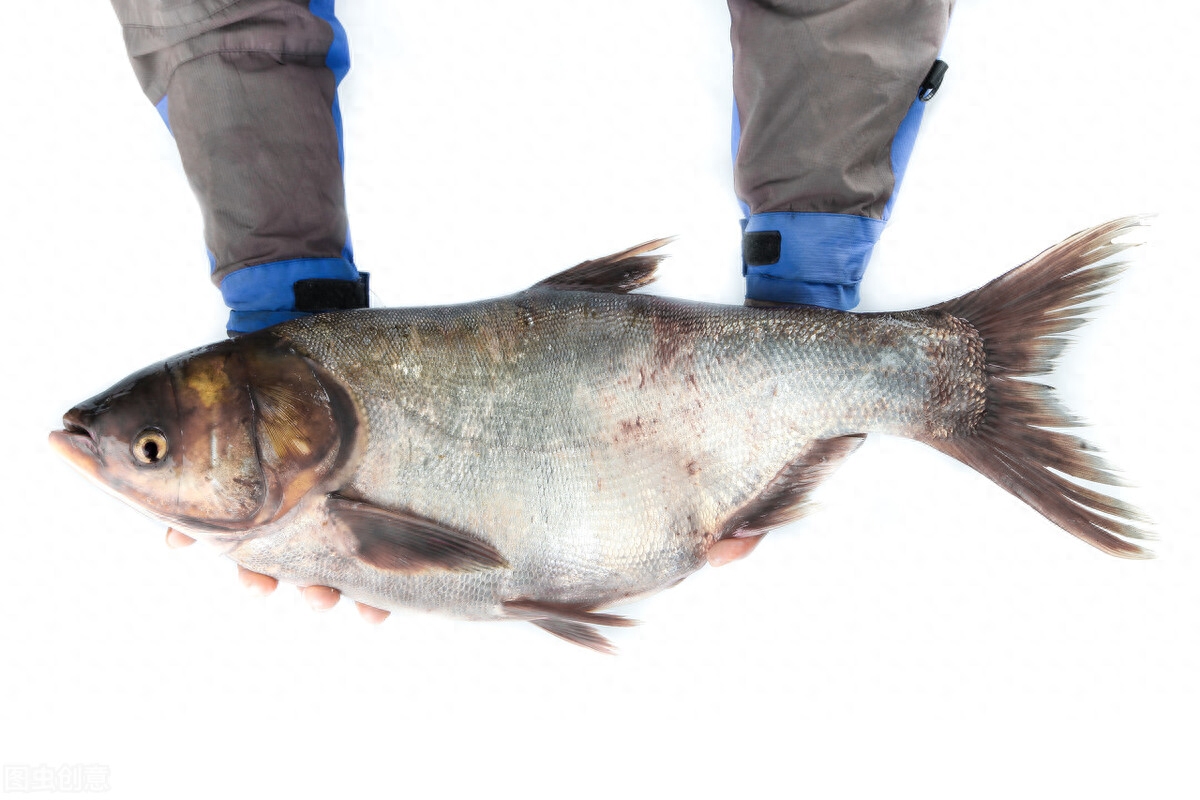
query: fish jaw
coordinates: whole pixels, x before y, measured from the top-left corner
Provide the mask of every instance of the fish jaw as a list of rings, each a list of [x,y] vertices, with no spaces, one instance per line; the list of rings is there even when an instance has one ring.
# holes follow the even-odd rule
[[[71,466],[93,482],[102,483],[100,479],[100,463],[101,457],[94,439],[88,431],[70,420],[68,415],[64,420],[64,429],[52,431],[49,435],[49,443],[52,450],[67,461]]]
[[[95,439],[89,430],[71,420],[70,411],[64,418],[64,429],[50,432],[48,439],[51,449],[66,460],[70,466],[107,494],[119,500],[145,515],[169,525],[179,525],[173,520],[164,518],[153,513],[111,485],[102,472],[103,459]]]

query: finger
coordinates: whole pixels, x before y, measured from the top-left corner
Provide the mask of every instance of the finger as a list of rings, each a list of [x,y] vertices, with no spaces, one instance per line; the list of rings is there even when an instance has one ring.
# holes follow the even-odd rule
[[[253,594],[257,596],[266,596],[270,594],[276,589],[278,582],[274,577],[252,571],[238,564],[238,577],[243,586]]]
[[[356,606],[363,619],[370,624],[377,625],[387,619],[391,612],[383,609],[364,604],[360,602],[356,602]]]
[[[169,548],[176,549],[186,547],[195,543],[195,539],[174,529],[169,527],[166,533],[166,543]]]
[[[754,550],[765,536],[761,534],[753,537],[724,539],[717,542],[710,548],[707,555],[708,563],[715,568],[746,557]]]
[[[301,593],[312,609],[318,611],[324,611],[333,608],[340,598],[340,592],[332,587],[322,586],[301,587]]]

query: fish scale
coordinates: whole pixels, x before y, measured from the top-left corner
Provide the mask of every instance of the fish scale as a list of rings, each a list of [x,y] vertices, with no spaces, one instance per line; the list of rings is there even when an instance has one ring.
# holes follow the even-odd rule
[[[513,565],[503,576],[472,574],[413,577],[485,602],[458,612],[474,617],[503,616],[502,600],[512,596],[601,605],[652,591],[699,569],[723,522],[814,441],[861,431],[918,432],[929,399],[921,355],[935,327],[898,319],[693,304],[647,296],[542,290],[507,299],[440,309],[388,309],[297,320],[275,331],[353,392],[364,410],[368,441],[364,464],[347,485],[352,495],[386,507],[401,506],[486,537]],[[415,347],[358,347],[358,341],[383,342],[391,330],[418,330]],[[317,578],[354,594],[354,581],[333,572]],[[523,318],[527,324],[499,342],[489,332]],[[254,570],[273,566],[237,551],[233,556]],[[292,550],[306,532],[278,532]],[[870,343],[879,338],[896,340],[896,349],[882,351]],[[488,397],[464,403],[464,386]],[[481,583],[491,586],[491,598],[477,592]],[[262,536],[247,548],[262,552]],[[902,330],[881,335],[884,325]]]

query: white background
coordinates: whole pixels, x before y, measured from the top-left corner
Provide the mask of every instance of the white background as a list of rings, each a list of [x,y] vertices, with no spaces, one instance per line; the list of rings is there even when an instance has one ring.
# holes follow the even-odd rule
[[[1089,435],[1139,487],[1123,494],[1153,515],[1162,538],[1154,562],[1114,560],[1066,535],[987,481],[939,454],[903,440],[873,439],[820,491],[820,513],[770,537],[749,561],[702,573],[625,611],[647,624],[615,635],[621,655],[607,658],[562,643],[528,625],[466,623],[399,612],[378,629],[362,624],[348,602],[326,615],[310,613],[290,586],[265,601],[244,594],[229,563],[201,547],[169,552],[160,526],[96,490],[52,456],[44,440],[66,409],[139,367],[223,335],[224,309],[208,280],[197,211],[166,130],[137,87],[107,3],[22,3],[9,12],[1,222],[5,244],[3,530],[0,536],[0,762],[12,765],[104,765],[114,796],[220,796],[246,789],[297,795],[492,796],[1196,797],[1200,688],[1200,542],[1195,521],[1197,221],[1195,14],[1189,3],[1010,0],[991,4],[962,0],[944,53],[951,72],[929,110],[893,219],[867,273],[862,311],[921,306],[973,288],[1078,229],[1127,213],[1158,212],[1133,268],[1054,376],[1070,406],[1095,423]],[[376,306],[464,301],[517,290],[562,267],[660,235],[679,235],[656,292],[739,303],[738,212],[730,190],[728,17],[723,2],[385,2],[341,3],[355,64],[343,87],[349,205],[359,265],[372,271]]]

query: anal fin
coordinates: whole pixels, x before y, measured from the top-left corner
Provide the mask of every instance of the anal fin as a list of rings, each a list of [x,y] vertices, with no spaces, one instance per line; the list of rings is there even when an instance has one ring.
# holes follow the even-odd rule
[[[595,612],[582,605],[553,603],[526,599],[519,599],[504,602],[503,606],[512,618],[526,620],[556,636],[570,642],[602,653],[613,654],[616,648],[593,626],[628,627],[638,624],[636,620],[613,614]]]
[[[327,499],[327,508],[330,515],[347,530],[351,538],[350,547],[357,557],[377,568],[406,573],[416,573],[436,569],[458,572],[483,570],[509,566],[507,562],[491,544],[472,534],[449,527],[427,517],[403,510],[388,509],[332,493]]]
[[[803,517],[809,509],[808,499],[812,491],[823,481],[851,454],[865,441],[865,434],[854,434],[815,441],[803,455],[786,465],[752,500],[736,510],[722,528],[719,539],[755,536]]]

